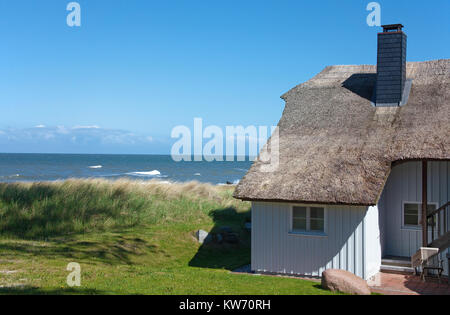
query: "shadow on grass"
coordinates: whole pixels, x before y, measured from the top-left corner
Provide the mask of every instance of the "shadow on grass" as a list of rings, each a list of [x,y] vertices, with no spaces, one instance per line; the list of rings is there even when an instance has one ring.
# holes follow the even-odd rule
[[[136,237],[128,237],[120,235],[112,235],[98,240],[87,240],[65,239],[53,240],[49,242],[33,243],[25,241],[20,241],[4,242],[0,243],[0,252],[7,254],[10,252],[16,257],[44,257],[50,259],[60,258],[67,259],[96,261],[111,265],[124,264],[133,265],[133,258],[144,255],[149,251],[155,253],[162,252],[156,246],[149,244],[144,240]]]
[[[73,288],[66,288],[56,289],[44,290],[40,288],[34,287],[24,287],[22,288],[0,288],[0,295],[103,295],[106,293],[101,291],[93,289]]]
[[[201,246],[193,258],[189,261],[189,266],[194,267],[217,269],[234,270],[237,268],[250,263],[250,232],[245,229],[244,225],[246,221],[250,216],[250,211],[246,212],[239,212],[234,208],[230,207],[228,208],[218,209],[211,212],[211,216],[214,222],[214,226],[210,233],[216,235],[221,232],[222,227],[228,227],[239,236],[239,241],[235,244],[211,242]]]
[[[313,285],[313,287],[324,292],[325,293],[330,294],[328,293],[332,292],[332,294],[339,295],[346,295],[345,293],[339,292],[333,292],[327,289],[325,289],[320,285],[322,284],[317,284]]]

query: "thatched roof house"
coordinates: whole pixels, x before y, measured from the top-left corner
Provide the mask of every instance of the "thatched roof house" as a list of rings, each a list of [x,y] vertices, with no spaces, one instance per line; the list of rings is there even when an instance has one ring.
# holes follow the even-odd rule
[[[327,67],[312,79],[294,88],[281,97],[286,101],[286,106],[279,124],[279,167],[275,172],[267,173],[260,170],[263,163],[256,161],[249,171],[236,188],[235,198],[252,201],[295,202],[321,204],[376,205],[382,192],[394,162],[405,160],[450,160],[450,59],[433,61],[407,63],[407,77],[412,80],[412,86],[406,107],[374,107],[372,101],[373,92],[376,82],[376,66],[363,65],[359,66],[333,66]]]
[[[383,32],[378,33],[377,66],[329,66],[309,81],[294,88],[282,96],[287,103],[277,129],[249,171],[236,188],[234,197],[252,202],[252,270],[259,272],[283,273],[318,276],[326,269],[345,269],[367,280],[381,271],[413,271],[407,259],[424,247],[434,247],[443,260],[445,250],[450,254],[450,59],[407,63],[406,35],[401,24],[383,25]],[[444,273],[449,274],[449,267],[446,262]]]

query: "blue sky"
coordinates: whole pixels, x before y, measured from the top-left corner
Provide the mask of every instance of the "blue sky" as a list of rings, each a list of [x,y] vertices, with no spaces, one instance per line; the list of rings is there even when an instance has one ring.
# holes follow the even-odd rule
[[[281,115],[284,103],[279,97],[290,88],[309,79],[329,64],[376,64],[376,27],[369,27],[366,23],[368,0],[327,1],[179,0],[150,1],[146,0],[79,0],[81,7],[81,27],[69,28],[66,23],[68,0],[0,0],[0,70],[0,152],[121,153],[169,153],[174,139],[169,139],[172,128],[178,125],[192,126],[194,117],[202,117],[205,125],[276,125]],[[432,2],[397,0],[381,2],[383,24],[403,22],[408,38],[408,61],[416,61],[449,58],[450,44],[450,0],[437,0]]]

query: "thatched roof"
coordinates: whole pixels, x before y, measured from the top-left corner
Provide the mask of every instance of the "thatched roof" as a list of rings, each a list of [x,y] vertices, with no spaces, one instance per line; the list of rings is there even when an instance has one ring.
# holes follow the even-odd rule
[[[279,125],[279,168],[273,172],[265,172],[260,168],[265,164],[257,160],[235,190],[235,197],[244,200],[277,201],[334,204],[376,205],[394,161],[424,159],[450,160],[450,59],[425,62],[407,63],[407,78],[414,79],[408,102],[404,107],[374,107],[370,102],[376,78],[376,66],[329,66],[312,79],[294,88],[281,97],[287,102]]]

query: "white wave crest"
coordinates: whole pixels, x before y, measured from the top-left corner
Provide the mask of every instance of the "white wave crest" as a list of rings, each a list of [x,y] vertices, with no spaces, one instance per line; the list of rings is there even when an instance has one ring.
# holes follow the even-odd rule
[[[19,174],[15,174],[13,175],[6,175],[0,176],[0,178],[10,179],[12,178],[16,178],[22,176]]]
[[[126,175],[139,176],[158,176],[162,174],[157,170],[152,170],[154,171],[135,172],[126,173],[128,174]]]
[[[104,166],[100,165],[95,165],[97,166],[89,166],[90,169],[100,169]]]

